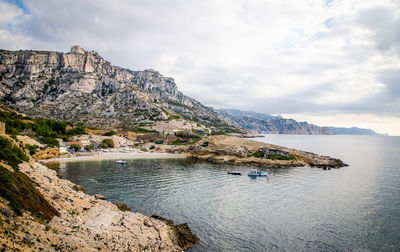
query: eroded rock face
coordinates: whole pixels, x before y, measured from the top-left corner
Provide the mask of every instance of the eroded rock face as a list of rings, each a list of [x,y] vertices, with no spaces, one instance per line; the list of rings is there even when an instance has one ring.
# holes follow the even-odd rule
[[[164,76],[154,70],[134,71],[113,66],[94,51],[86,51],[78,46],[72,46],[70,53],[65,53],[42,51],[10,51],[0,50],[0,99],[13,108],[32,116],[38,116],[68,121],[81,122],[96,126],[131,128],[144,123],[149,123],[170,118],[166,114],[177,114],[204,123],[225,124],[217,112],[186,96],[179,92],[173,79]]]

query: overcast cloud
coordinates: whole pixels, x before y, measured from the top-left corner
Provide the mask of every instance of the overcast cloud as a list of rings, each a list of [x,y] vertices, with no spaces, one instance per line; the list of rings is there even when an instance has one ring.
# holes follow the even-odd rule
[[[95,50],[112,64],[136,70],[152,68],[175,79],[181,91],[207,105],[219,108],[233,108],[278,114],[323,125],[368,127],[383,133],[400,135],[400,1],[396,0],[317,0],[294,1],[202,0],[166,0],[126,1],[90,0],[86,1],[44,0],[9,1],[0,0],[0,49],[32,49],[68,51],[72,45],[78,44],[87,50]]]

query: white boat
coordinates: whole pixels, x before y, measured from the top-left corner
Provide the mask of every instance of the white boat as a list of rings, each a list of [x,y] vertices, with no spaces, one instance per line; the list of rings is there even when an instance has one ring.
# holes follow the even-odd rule
[[[249,176],[267,176],[268,172],[260,172],[257,170],[253,170],[249,172],[248,175]]]
[[[117,160],[116,163],[119,164],[124,164],[127,162],[124,160]]]

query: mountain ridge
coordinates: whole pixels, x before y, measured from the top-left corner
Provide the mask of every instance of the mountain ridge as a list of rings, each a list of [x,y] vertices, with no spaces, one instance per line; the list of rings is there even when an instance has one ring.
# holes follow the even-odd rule
[[[40,116],[60,120],[84,123],[91,126],[101,126],[123,128],[132,128],[143,126],[157,129],[161,122],[166,123],[174,121],[174,127],[178,127],[194,129],[203,129],[213,127],[231,127],[220,116],[218,112],[185,95],[179,91],[173,78],[165,77],[158,72],[151,69],[142,71],[135,71],[114,66],[109,62],[105,60],[95,51],[86,51],[78,46],[73,46],[70,52],[65,53],[61,52],[25,50],[14,51],[0,50],[0,100],[9,106],[31,116]]]

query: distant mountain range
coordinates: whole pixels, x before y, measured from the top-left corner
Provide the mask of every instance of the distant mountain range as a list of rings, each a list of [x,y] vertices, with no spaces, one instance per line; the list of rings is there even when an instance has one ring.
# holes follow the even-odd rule
[[[298,122],[292,119],[286,119],[280,116],[273,116],[269,114],[263,113],[259,113],[247,111],[243,111],[231,109],[223,109],[219,111],[222,116],[228,123],[232,124],[237,127],[257,133],[264,134],[293,134],[316,135],[333,135],[334,133],[330,128],[326,127],[322,127],[304,122]]]
[[[370,129],[361,128],[355,127],[348,128],[342,127],[333,127],[329,126],[329,127],[333,132],[334,134],[341,135],[387,135],[385,134],[380,134]]]
[[[279,115],[275,116],[265,113],[258,113],[250,111],[244,111],[232,109],[221,109],[219,112],[225,120],[234,125],[253,132],[261,134],[295,134],[318,135],[330,135],[334,134],[357,135],[381,135],[372,130],[354,127],[349,128],[339,127],[322,127],[304,122],[298,122],[292,119],[286,119]]]

